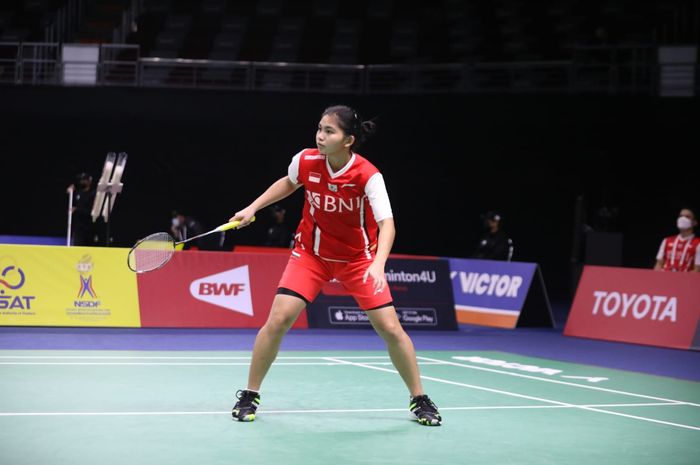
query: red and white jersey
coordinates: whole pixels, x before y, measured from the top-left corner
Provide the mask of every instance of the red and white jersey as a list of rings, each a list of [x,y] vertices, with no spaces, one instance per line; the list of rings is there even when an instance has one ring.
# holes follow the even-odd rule
[[[666,237],[662,242],[657,255],[657,260],[664,260],[663,269],[669,271],[693,271],[695,266],[700,266],[700,239],[691,234],[688,238],[683,238],[679,235]]]
[[[295,235],[295,245],[326,260],[351,261],[363,257],[368,259],[372,258],[377,245],[378,229],[377,223],[393,216],[388,196],[382,175],[374,165],[357,153],[353,153],[347,164],[337,172],[333,171],[325,156],[316,149],[304,149],[293,157],[288,170],[288,176],[294,184],[303,184],[305,189],[305,201],[302,218]]]

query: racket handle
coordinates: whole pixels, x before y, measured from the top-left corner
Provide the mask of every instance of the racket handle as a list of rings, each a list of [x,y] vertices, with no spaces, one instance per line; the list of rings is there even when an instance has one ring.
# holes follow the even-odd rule
[[[215,229],[215,231],[222,232],[230,229],[234,229],[238,227],[240,225],[240,221],[234,221],[221,225]],[[251,222],[255,221],[255,217],[254,216],[251,218]]]

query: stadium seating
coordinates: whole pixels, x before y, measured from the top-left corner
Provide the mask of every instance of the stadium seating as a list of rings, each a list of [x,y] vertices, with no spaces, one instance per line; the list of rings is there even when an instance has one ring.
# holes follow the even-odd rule
[[[685,0],[671,0],[667,2],[640,2],[632,0],[550,0],[538,3],[521,0],[360,0],[351,3],[332,0],[140,0],[139,16],[126,42],[141,46],[141,56],[169,58],[347,64],[500,62],[569,60],[576,45],[649,44],[665,39],[698,39],[698,6],[687,6]],[[52,20],[52,14],[68,0],[8,0],[0,4],[0,41],[42,41],[42,25]],[[123,10],[133,5],[130,0],[86,0],[85,15],[75,38],[80,42],[109,42]],[[685,23],[670,21],[681,13],[686,17]]]

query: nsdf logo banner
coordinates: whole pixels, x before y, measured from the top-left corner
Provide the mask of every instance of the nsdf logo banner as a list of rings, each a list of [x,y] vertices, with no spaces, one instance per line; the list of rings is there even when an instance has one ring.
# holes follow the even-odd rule
[[[637,269],[588,266],[583,271],[564,333],[565,335],[686,349],[690,348],[700,319],[700,275],[693,273],[676,273]]]
[[[185,251],[175,253],[170,262],[161,269],[138,275],[138,292],[141,311],[141,322],[144,327],[198,327],[259,328],[265,323],[282,274],[290,254],[264,253],[244,253]],[[293,327],[306,327],[306,315],[302,313]]]
[[[39,326],[88,326],[139,327],[140,323],[135,277],[125,266],[127,249],[109,248],[70,247],[15,245],[0,245],[0,325]]]

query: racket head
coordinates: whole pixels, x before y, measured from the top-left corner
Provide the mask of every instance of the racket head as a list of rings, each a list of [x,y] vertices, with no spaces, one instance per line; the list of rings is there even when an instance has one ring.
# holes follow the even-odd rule
[[[148,236],[138,241],[130,250],[127,257],[127,263],[129,268],[134,272],[139,273],[143,273],[161,268],[171,259],[175,251],[175,241],[167,232],[159,232]]]

